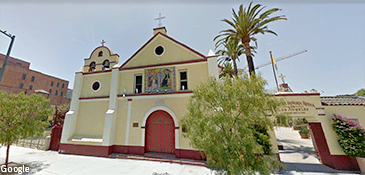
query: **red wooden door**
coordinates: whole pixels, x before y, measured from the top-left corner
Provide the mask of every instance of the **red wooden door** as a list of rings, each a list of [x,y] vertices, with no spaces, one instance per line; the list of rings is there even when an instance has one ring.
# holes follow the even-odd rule
[[[172,153],[174,153],[175,149],[175,140],[174,123],[171,117],[167,112],[160,110],[154,112],[148,117],[146,127],[146,148],[146,152]]]

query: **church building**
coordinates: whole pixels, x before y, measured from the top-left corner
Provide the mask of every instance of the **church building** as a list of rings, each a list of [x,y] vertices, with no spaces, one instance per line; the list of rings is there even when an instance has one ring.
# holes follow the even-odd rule
[[[199,151],[191,147],[187,138],[182,137],[184,131],[179,122],[182,117],[187,113],[186,105],[193,94],[193,89],[201,82],[207,81],[210,76],[218,78],[217,56],[210,50],[208,55],[204,55],[168,36],[165,26],[153,29],[153,36],[124,63],[119,63],[119,55],[114,53],[107,47],[103,45],[93,50],[89,58],[84,59],[84,64],[76,73],[72,99],[69,111],[66,115],[61,138],[60,153],[107,157],[111,153],[135,154],[142,155],[149,152],[173,154],[177,158],[203,159]]]

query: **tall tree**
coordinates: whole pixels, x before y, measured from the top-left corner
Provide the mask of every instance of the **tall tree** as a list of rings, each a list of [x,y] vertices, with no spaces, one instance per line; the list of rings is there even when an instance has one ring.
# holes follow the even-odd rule
[[[234,75],[237,75],[238,73],[237,61],[239,61],[239,57],[243,52],[244,54],[244,48],[242,44],[240,44],[240,40],[238,38],[234,38],[232,37],[225,40],[221,40],[216,43],[216,49],[220,47],[218,46],[223,46],[223,48],[217,51],[216,54],[220,56],[218,60],[218,63],[221,65],[226,65],[223,67],[226,67],[227,65],[225,64],[233,62],[233,67]],[[215,37],[214,41],[216,39]]]
[[[227,62],[229,63],[223,63],[223,66],[220,66],[221,70],[219,74],[219,78],[224,78],[225,76],[229,76],[229,78],[230,76],[232,79],[235,74],[234,69],[232,67],[231,63]]]
[[[40,135],[44,132],[45,127],[49,124],[47,121],[48,116],[52,115],[53,111],[48,105],[49,103],[49,99],[45,99],[43,96],[35,94],[29,95],[24,94],[23,92],[18,94],[9,94],[6,92],[0,90],[0,143],[7,146],[6,158],[5,163],[7,168],[9,158],[9,154],[10,146],[14,143],[20,138],[26,138],[31,136]]]
[[[220,31],[220,34],[215,38],[220,38],[219,42],[233,38],[239,38],[245,49],[245,51],[245,53],[249,69],[250,75],[255,74],[255,70],[252,57],[253,57],[251,49],[246,49],[246,48],[250,48],[250,42],[254,41],[257,48],[257,40],[255,37],[256,34],[260,33],[262,34],[269,33],[277,35],[274,31],[268,29],[268,24],[275,21],[286,20],[285,15],[282,15],[273,17],[269,17],[272,13],[282,10],[277,8],[273,8],[261,13],[266,6],[262,7],[260,3],[252,7],[252,1],[247,8],[243,8],[243,5],[240,5],[238,13],[237,14],[233,8],[232,13],[233,17],[231,21],[227,19],[222,20],[231,26],[233,28],[229,29]]]
[[[253,75],[249,78],[247,73],[242,76],[236,76],[232,78],[228,75],[219,80],[212,78],[207,82],[200,84],[198,88],[194,90],[194,95],[187,107],[188,112],[181,121],[182,125],[186,127],[186,132],[185,136],[189,139],[192,146],[203,151],[207,155],[208,165],[215,166],[219,174],[254,174],[258,171],[261,174],[268,174],[281,165],[276,155],[272,153],[269,138],[267,130],[273,130],[273,121],[267,117],[268,113],[275,114],[276,109],[281,105],[280,101],[270,94],[264,88],[266,82],[259,76]]]

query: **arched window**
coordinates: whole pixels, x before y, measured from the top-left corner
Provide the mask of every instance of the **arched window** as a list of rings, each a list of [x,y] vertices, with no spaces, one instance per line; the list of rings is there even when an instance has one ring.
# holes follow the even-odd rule
[[[102,57],[103,56],[103,52],[101,50],[98,54],[98,57]]]
[[[91,72],[95,71],[96,67],[96,63],[95,62],[91,62],[89,66],[89,72]]]
[[[105,60],[102,65],[103,65],[103,70],[109,70],[110,68],[110,61],[109,60]]]

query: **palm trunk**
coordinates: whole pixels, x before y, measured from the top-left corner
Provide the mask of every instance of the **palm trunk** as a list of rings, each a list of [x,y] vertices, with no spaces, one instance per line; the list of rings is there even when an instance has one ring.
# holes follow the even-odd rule
[[[236,62],[236,61],[235,57],[234,59],[232,59],[234,67],[234,73],[236,77],[238,74],[238,70]]]
[[[6,154],[5,167],[8,168],[8,163],[9,153],[10,145],[10,141],[8,141],[7,144],[7,150]]]
[[[252,57],[250,49],[249,42],[244,42],[245,52],[246,57],[249,69],[250,76],[253,76],[251,75],[255,74],[255,70]]]

